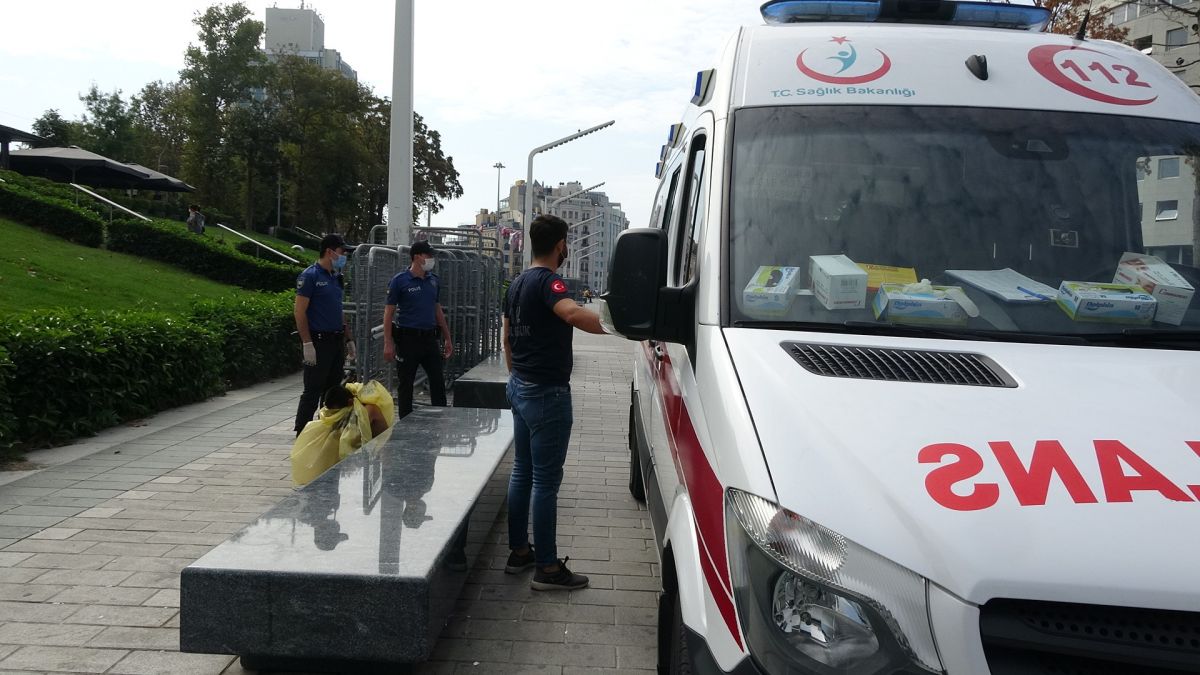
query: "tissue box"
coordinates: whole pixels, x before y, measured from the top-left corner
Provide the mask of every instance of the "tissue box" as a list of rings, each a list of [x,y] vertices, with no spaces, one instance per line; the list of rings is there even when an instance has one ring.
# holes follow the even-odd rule
[[[1155,298],[1144,291],[1140,286],[1127,284],[1111,284],[1063,281],[1058,291],[1057,304],[1073,319],[1079,321],[1112,322],[1117,323],[1148,324],[1153,320],[1157,306]]]
[[[1187,281],[1165,262],[1154,256],[1126,252],[1120,260],[1113,283],[1138,286],[1156,299],[1157,307],[1154,320],[1175,325],[1181,325],[1195,290]]]
[[[883,283],[875,296],[872,308],[874,314],[877,319],[900,323],[932,324],[937,325],[965,325],[969,318],[965,310],[953,299],[938,296],[932,293],[915,292],[909,293],[904,292],[905,284]],[[957,287],[933,286],[933,291],[944,291]]]
[[[827,309],[860,309],[865,307],[868,274],[845,255],[810,256],[810,286],[816,299]]]
[[[743,291],[743,310],[750,315],[769,317],[777,317],[785,315],[788,311],[795,296],[800,268],[780,266],[760,266]]]
[[[866,263],[857,263],[858,267],[867,272],[868,276],[867,287],[869,291],[877,291],[883,283],[907,284],[918,282],[915,268],[899,267]]]

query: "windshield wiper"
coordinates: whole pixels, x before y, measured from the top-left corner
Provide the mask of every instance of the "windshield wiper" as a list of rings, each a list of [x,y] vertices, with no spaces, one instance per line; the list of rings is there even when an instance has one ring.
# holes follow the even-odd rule
[[[735,321],[734,327],[794,330],[848,334],[862,334],[986,341],[1075,345],[1087,345],[1089,340],[1081,336],[1050,333],[1035,333],[993,330],[967,329],[955,329],[880,323],[865,321],[848,321],[837,324],[816,322],[757,321]]]

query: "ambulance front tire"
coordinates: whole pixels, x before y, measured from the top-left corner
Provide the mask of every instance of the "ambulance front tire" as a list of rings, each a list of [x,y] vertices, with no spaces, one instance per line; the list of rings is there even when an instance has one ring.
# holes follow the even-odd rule
[[[669,638],[669,647],[670,651],[668,665],[668,675],[692,675],[692,662],[688,642],[687,628],[683,622],[681,603],[678,592],[674,592],[673,597],[673,605],[671,627]]]
[[[632,497],[639,503],[645,503],[646,497],[638,450],[637,435],[635,424],[635,406],[631,401],[629,412],[629,437],[628,441],[630,461],[629,472],[630,476],[629,483],[629,490]]]

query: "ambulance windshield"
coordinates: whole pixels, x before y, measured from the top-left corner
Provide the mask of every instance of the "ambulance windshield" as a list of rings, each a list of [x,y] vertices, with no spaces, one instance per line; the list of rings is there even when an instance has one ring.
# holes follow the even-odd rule
[[[1200,227],[1200,125],[1142,118],[1076,113],[968,108],[857,106],[749,108],[736,112],[729,226],[732,323],[880,332],[902,326],[908,334],[931,328],[938,334],[986,335],[1026,340],[1145,342],[1187,349],[1200,347],[1200,269],[1196,269]]]

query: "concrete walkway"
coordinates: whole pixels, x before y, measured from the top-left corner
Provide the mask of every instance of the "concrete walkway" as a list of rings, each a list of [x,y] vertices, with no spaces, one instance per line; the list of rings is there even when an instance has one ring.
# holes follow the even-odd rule
[[[0,673],[26,672],[215,674],[245,672],[233,657],[178,653],[178,572],[292,492],[288,456],[300,380],[293,376],[157,416],[138,426],[122,427],[73,446],[35,454],[30,459],[51,468],[19,474],[0,474]],[[576,571],[592,576],[592,589],[554,595],[529,591],[527,575],[504,575],[505,529],[503,518],[493,527],[493,543],[468,581],[458,608],[436,649],[435,660],[418,668],[422,672],[525,672],[570,674],[648,671],[654,668],[656,558],[647,513],[628,497],[626,444],[630,346],[621,339],[576,334],[575,425],[560,506],[560,549]]]

